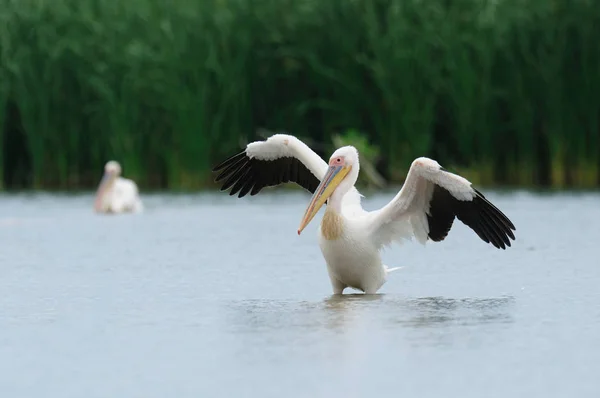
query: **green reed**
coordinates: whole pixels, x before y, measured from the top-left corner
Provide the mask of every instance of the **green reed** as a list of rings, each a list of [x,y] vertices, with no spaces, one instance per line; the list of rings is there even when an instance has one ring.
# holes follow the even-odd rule
[[[33,188],[94,187],[107,159],[120,160],[125,174],[145,187],[184,189],[205,187],[211,180],[210,167],[256,137],[256,129],[283,130],[321,143],[348,129],[360,130],[389,158],[393,178],[401,179],[415,156],[430,156],[479,183],[590,187],[600,184],[600,46],[600,0],[430,0],[175,0],[0,0],[0,118],[5,132],[16,127],[5,111],[9,103],[17,106],[25,133]],[[13,148],[0,142],[0,172],[5,165],[3,159]]]

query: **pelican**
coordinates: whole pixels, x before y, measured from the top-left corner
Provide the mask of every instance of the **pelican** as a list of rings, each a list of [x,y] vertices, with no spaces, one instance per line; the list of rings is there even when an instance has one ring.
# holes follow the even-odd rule
[[[121,165],[117,162],[112,160],[107,162],[104,168],[104,174],[97,191],[94,207],[95,211],[101,213],[120,213],[127,212],[136,213],[143,210],[143,206],[139,196],[137,185],[132,180],[120,177],[121,171]]]
[[[515,237],[512,231],[516,229],[512,222],[465,179],[444,169],[434,160],[421,156],[413,161],[401,190],[388,204],[375,211],[365,211],[361,205],[361,195],[354,186],[359,174],[359,153],[353,146],[344,146],[334,152],[327,163],[296,137],[284,134],[274,134],[265,141],[251,142],[245,149],[214,167],[213,172],[218,172],[215,182],[224,180],[221,191],[231,188],[230,195],[238,193],[240,198],[248,194],[255,195],[265,187],[293,181],[313,194],[300,223],[298,234],[309,224],[323,205],[327,204],[318,232],[319,245],[326,264],[334,295],[340,295],[347,287],[374,295],[387,280],[388,274],[401,267],[391,268],[381,263],[380,250],[387,246],[414,238],[423,245],[429,240],[440,242],[448,235],[455,217],[469,227],[484,241],[504,250]]]

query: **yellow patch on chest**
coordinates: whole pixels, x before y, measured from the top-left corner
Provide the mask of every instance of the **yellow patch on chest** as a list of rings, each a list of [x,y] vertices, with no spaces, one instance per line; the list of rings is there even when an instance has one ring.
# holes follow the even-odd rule
[[[321,231],[325,239],[330,240],[335,240],[339,238],[342,234],[343,230],[343,220],[341,216],[332,211],[326,211],[323,218],[321,225]]]

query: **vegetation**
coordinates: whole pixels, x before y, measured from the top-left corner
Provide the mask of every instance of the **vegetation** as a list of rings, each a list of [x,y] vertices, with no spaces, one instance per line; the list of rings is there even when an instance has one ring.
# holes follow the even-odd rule
[[[424,155],[434,157],[447,168],[457,170],[479,183],[587,187],[600,185],[600,0],[155,0],[0,0],[0,120],[4,139],[0,141],[0,166],[6,186],[26,185],[35,188],[94,187],[107,159],[120,160],[125,174],[145,187],[195,189],[211,182],[210,166],[256,137],[257,128],[284,130],[329,146],[330,138],[352,129],[362,132],[387,160],[392,179],[402,179],[413,158]]]

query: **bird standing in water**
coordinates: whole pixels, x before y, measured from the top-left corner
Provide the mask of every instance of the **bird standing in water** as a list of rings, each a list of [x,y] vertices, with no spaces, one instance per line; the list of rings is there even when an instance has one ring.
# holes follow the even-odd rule
[[[464,178],[445,170],[434,160],[424,157],[413,160],[402,190],[387,204],[376,211],[365,211],[361,205],[361,195],[354,186],[359,174],[359,153],[353,146],[345,146],[336,150],[327,163],[295,136],[277,133],[266,140],[248,144],[245,150],[223,161],[212,170],[218,173],[216,181],[224,181],[221,190],[231,189],[230,196],[239,192],[238,197],[256,194],[266,187],[288,182],[295,182],[313,194],[299,226],[299,235],[325,203],[326,209],[318,231],[319,245],[325,259],[334,295],[341,294],[347,286],[374,295],[386,281],[388,274],[398,268],[390,268],[382,263],[380,250],[385,246],[415,237],[423,245],[428,239],[437,242],[445,240],[456,217],[472,229],[482,240],[504,250],[515,239],[513,223]]]
[[[141,212],[143,208],[137,185],[132,180],[120,177],[121,171],[121,167],[118,162],[112,160],[106,163],[103,176],[97,191],[94,206],[94,210],[99,213],[134,213]]]

